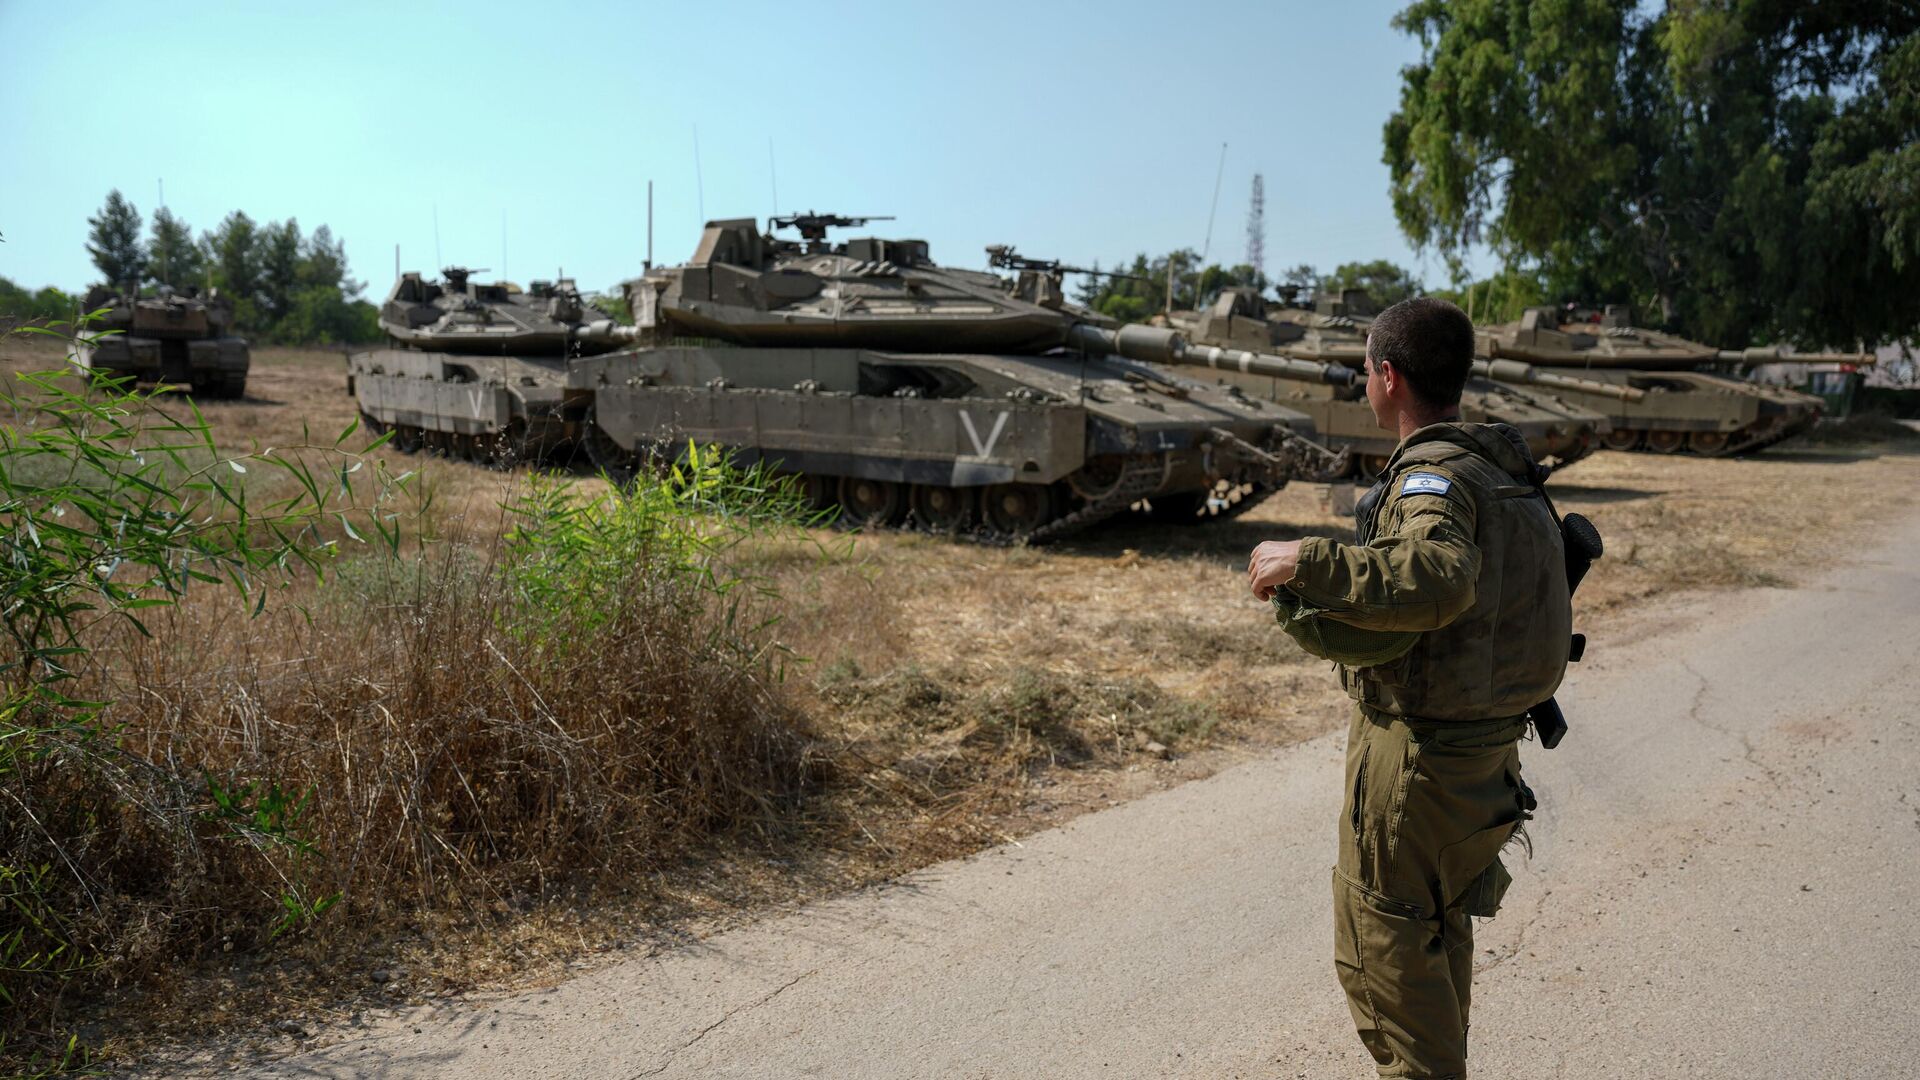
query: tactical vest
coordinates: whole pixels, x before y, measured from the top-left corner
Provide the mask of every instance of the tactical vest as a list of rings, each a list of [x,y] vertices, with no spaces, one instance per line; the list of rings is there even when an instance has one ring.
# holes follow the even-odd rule
[[[1402,448],[1359,508],[1358,538],[1364,545],[1377,536],[1381,514],[1402,495],[1394,494],[1404,473],[1418,467],[1439,467],[1474,500],[1476,523],[1473,541],[1483,557],[1473,605],[1445,627],[1423,633],[1405,653],[1384,663],[1341,667],[1342,684],[1352,698],[1372,710],[1411,719],[1461,721],[1516,717],[1552,696],[1565,673],[1571,629],[1571,609],[1561,532],[1532,476],[1514,476],[1486,452],[1443,438],[1433,438]],[[1459,425],[1488,432],[1488,425]]]

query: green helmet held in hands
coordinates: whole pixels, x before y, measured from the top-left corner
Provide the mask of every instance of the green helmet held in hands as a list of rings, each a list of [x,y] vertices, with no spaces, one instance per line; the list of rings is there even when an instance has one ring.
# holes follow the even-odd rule
[[[1276,589],[1271,599],[1279,626],[1309,654],[1353,668],[1362,668],[1386,664],[1406,654],[1420,635],[1413,631],[1380,631],[1363,629],[1339,621],[1287,589]]]

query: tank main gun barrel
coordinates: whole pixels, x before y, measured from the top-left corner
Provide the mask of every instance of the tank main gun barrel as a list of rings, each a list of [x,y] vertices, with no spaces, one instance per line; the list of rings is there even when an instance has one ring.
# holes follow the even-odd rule
[[[1096,355],[1115,355],[1132,360],[1176,366],[1204,367],[1246,374],[1344,386],[1354,386],[1360,374],[1347,366],[1246,351],[1188,344],[1180,334],[1170,329],[1133,324],[1115,330],[1079,323],[1068,334],[1068,345]]]
[[[1718,350],[1717,359],[1721,362],[1750,367],[1776,363],[1832,363],[1870,366],[1876,363],[1877,357],[1871,352],[1851,353],[1801,353],[1784,346],[1767,347],[1763,346],[1737,350]]]
[[[626,326],[604,319],[572,326],[567,330],[570,341],[586,344],[630,344],[639,340],[640,328],[635,326]]]
[[[1364,341],[1329,341],[1313,339],[1303,339],[1284,343],[1275,347],[1284,351],[1285,355],[1309,361],[1339,364],[1355,368],[1364,364],[1366,357]]]
[[[1547,372],[1521,361],[1509,359],[1485,360],[1475,359],[1471,370],[1474,374],[1501,382],[1538,385],[1545,388],[1606,395],[1626,402],[1636,402],[1645,398],[1647,391],[1634,387]]]

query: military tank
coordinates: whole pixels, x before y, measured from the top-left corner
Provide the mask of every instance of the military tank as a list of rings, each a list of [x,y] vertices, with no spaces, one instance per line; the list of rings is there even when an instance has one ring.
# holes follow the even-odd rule
[[[1723,350],[1633,325],[1630,307],[1612,304],[1602,311],[1571,311],[1565,318],[1552,307],[1528,308],[1517,322],[1479,329],[1477,350],[1496,364],[1515,360],[1545,371],[1644,391],[1638,399],[1622,399],[1573,391],[1566,396],[1588,407],[1606,411],[1613,429],[1601,440],[1610,449],[1717,456],[1757,452],[1809,428],[1818,421],[1825,407],[1819,398],[1783,388],[1762,385],[1725,373],[1781,361],[1871,363],[1871,354],[1802,354],[1774,348]]]
[[[1281,304],[1270,303],[1254,288],[1235,286],[1223,289],[1202,311],[1173,313],[1170,323],[1200,342],[1261,350],[1364,369],[1366,328],[1376,311],[1364,289],[1319,295],[1308,308],[1283,290]],[[1536,459],[1559,469],[1598,450],[1610,424],[1605,414],[1568,400],[1560,391],[1569,384],[1596,395],[1619,392],[1604,384],[1559,380],[1519,365],[1498,367],[1481,361],[1466,386],[1461,401],[1462,416],[1470,421],[1507,423],[1522,431]],[[1364,396],[1364,376],[1350,388],[1232,375],[1223,377],[1241,388],[1307,413],[1314,421],[1323,443],[1349,449],[1350,475],[1366,480],[1383,468],[1398,440],[1380,429]]]
[[[95,336],[81,343],[77,356],[83,366],[140,382],[189,385],[199,397],[233,399],[243,398],[250,364],[250,351],[246,339],[229,334],[233,319],[233,303],[214,289],[202,296],[196,289],[161,286],[154,296],[142,297],[98,286],[89,291],[84,302],[86,311],[105,311],[89,330]]]
[[[1272,377],[1352,381],[1352,372],[1250,352],[1192,348],[1172,330],[1141,326],[1119,327],[1063,300],[1060,266],[1015,259],[1008,248],[989,253],[1009,275],[939,266],[924,240],[865,237],[832,244],[827,230],[865,225],[878,218],[804,214],[770,219],[764,232],[753,218],[708,221],[692,260],[627,283],[627,298],[649,346],[576,360],[568,368],[569,399],[587,420],[587,450],[601,467],[618,476],[694,442],[716,444],[797,475],[815,500],[866,528],[909,524],[935,532],[1034,542],[1056,539],[1117,514],[1149,507],[1202,517],[1241,512],[1294,478],[1324,473],[1340,459],[1311,441],[1312,422],[1297,410],[1184,377],[1171,369],[1194,365],[1235,365]]]
[[[364,425],[375,434],[393,430],[392,445],[405,452],[425,450],[484,463],[541,460],[574,443],[578,419],[565,414],[566,366],[570,358],[606,351],[634,341],[638,333],[584,299],[572,280],[534,281],[525,289],[505,281],[485,285],[471,280],[477,269],[445,267],[438,282],[411,271],[401,276],[380,309],[379,319],[390,340],[387,347],[354,354],[347,358],[348,392],[357,395]]]

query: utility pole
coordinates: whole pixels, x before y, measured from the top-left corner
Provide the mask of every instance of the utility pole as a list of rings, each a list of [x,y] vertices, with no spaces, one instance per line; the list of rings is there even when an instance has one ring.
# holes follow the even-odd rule
[[[1264,183],[1262,174],[1257,172],[1253,175],[1249,210],[1246,229],[1246,263],[1253,268],[1256,282],[1264,280],[1264,239],[1265,235],[1264,212]]]

